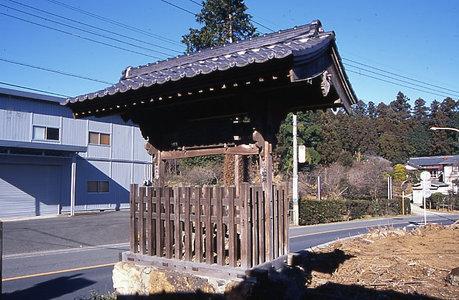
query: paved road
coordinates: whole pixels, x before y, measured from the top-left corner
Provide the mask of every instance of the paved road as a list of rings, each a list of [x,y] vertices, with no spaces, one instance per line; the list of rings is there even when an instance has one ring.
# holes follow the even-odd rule
[[[128,219],[126,211],[118,213],[109,213],[93,216],[81,216],[71,219],[66,218],[64,223],[61,218],[7,223],[5,227],[5,247],[8,251],[4,257],[3,272],[4,279],[3,290],[5,299],[71,299],[88,297],[93,290],[104,294],[112,290],[111,272],[113,263],[117,262],[120,253],[128,249],[127,238]],[[372,220],[364,220],[312,226],[290,228],[290,244],[292,252],[326,243],[337,239],[360,234],[367,232],[369,228],[381,226],[392,226],[397,227],[414,226],[424,219],[420,216],[411,216]],[[449,224],[458,219],[459,215],[428,215],[429,222]],[[40,233],[39,238],[29,233],[27,228],[38,229]],[[25,237],[31,239],[26,242],[32,248],[27,248],[20,245]],[[60,227],[44,231],[46,224]],[[20,240],[15,240],[12,232],[16,232]],[[88,232],[100,237],[86,237]],[[42,251],[47,246],[53,250]],[[74,236],[68,235],[67,231],[73,232]]]

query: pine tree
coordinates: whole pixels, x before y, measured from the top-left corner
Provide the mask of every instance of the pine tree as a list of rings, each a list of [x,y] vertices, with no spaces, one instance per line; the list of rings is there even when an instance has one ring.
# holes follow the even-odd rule
[[[417,98],[419,99],[415,100],[413,112],[413,118],[415,119],[423,122],[427,120],[429,112],[428,108],[426,106],[426,102],[421,98]]]
[[[367,115],[371,118],[375,118],[377,113],[376,110],[376,108],[374,102],[370,101],[369,103],[368,101],[367,110]]]
[[[204,26],[199,29],[190,28],[188,34],[182,36],[182,41],[187,47],[186,51],[189,53],[214,46],[222,45],[229,42],[233,42],[245,39],[256,35],[256,28],[251,22],[251,15],[247,13],[247,7],[242,0],[208,0],[203,3],[201,11],[196,16],[196,22]]]

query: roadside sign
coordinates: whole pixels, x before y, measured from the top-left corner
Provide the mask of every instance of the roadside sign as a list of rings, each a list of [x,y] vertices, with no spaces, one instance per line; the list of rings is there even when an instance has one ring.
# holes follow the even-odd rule
[[[301,163],[305,163],[306,161],[306,146],[304,145],[299,145],[298,148],[298,162]]]
[[[431,176],[430,172],[426,171],[422,171],[424,172],[421,172],[420,176],[422,181],[429,181],[431,177]]]

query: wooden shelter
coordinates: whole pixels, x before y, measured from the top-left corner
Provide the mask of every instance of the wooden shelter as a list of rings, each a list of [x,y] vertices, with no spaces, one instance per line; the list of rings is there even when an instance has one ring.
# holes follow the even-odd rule
[[[276,143],[276,136],[281,122],[289,112],[343,107],[348,112],[356,98],[346,75],[338,53],[333,32],[324,32],[319,20],[309,24],[214,48],[138,67],[127,67],[118,83],[103,90],[69,99],[65,102],[72,109],[76,118],[117,114],[138,124],[147,142],[146,149],[155,159],[155,183],[153,187],[140,187],[133,185],[131,191],[131,253],[124,258],[153,264],[188,269],[211,270],[231,274],[280,257],[288,252],[288,201],[286,185],[273,185],[272,150]],[[211,187],[197,188],[165,186],[163,180],[164,160],[216,154],[259,155],[261,185],[236,184],[236,187]],[[215,264],[228,266],[223,270],[210,267]]]

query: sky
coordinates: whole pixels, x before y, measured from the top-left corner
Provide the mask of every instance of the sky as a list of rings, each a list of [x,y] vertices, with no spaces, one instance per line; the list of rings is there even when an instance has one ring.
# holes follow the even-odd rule
[[[131,1],[109,0],[0,0],[0,82],[23,86],[69,96],[74,96],[102,89],[109,84],[70,77],[5,62],[7,60],[61,71],[84,76],[110,83],[117,83],[125,67],[140,65],[180,54],[186,49],[180,42],[181,36],[193,27],[199,27],[193,15],[158,0],[139,0]],[[413,101],[422,96],[429,104],[433,99],[442,100],[448,95],[457,100],[459,96],[459,0],[410,0],[362,1],[246,0],[248,11],[255,21],[274,30],[285,29],[319,19],[326,31],[335,31],[338,47],[352,85],[359,99],[376,102],[391,102],[399,91],[403,92]],[[149,35],[135,32],[70,9],[65,4],[142,30]],[[167,0],[174,4],[195,13],[201,9],[198,5],[189,0]],[[35,17],[42,17],[117,39],[121,42],[111,40]],[[260,33],[269,33],[267,29],[256,25]],[[144,48],[137,48],[126,43],[139,45]],[[15,88],[1,83],[0,87]],[[76,21],[72,22],[56,16],[60,16]],[[121,50],[120,47],[138,53]],[[122,35],[132,38],[127,40]],[[92,28],[80,23],[89,24]],[[384,82],[379,79],[393,82]]]

